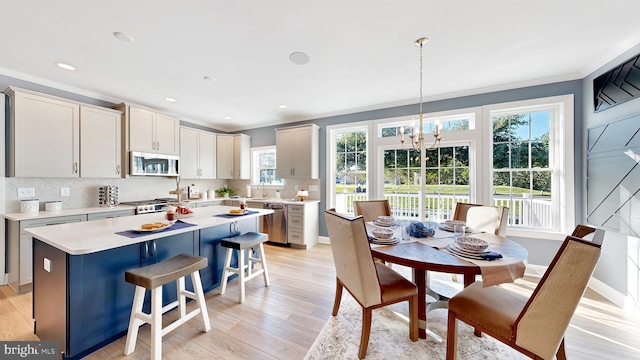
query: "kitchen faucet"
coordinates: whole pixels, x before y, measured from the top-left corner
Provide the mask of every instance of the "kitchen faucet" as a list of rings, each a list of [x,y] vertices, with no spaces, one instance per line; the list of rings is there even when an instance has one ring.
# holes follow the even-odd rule
[[[264,198],[265,198],[267,194],[266,193],[265,185],[264,182],[260,182],[258,186],[258,190],[260,190],[260,186],[262,185],[262,191],[263,189],[262,196]]]

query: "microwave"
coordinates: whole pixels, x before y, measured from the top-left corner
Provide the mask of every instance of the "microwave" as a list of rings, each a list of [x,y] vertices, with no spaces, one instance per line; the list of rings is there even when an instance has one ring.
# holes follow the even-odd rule
[[[130,175],[159,176],[179,176],[179,156],[175,155],[168,155],[151,153],[147,153],[131,151],[130,154]]]

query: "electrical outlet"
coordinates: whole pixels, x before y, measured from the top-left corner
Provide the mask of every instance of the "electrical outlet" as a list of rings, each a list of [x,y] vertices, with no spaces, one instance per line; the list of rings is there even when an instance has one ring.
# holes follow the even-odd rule
[[[67,187],[62,187],[61,190],[61,196],[70,196],[70,189]]]
[[[295,191],[298,191],[299,190],[299,186],[297,185],[295,185],[294,188]]]
[[[33,188],[18,188],[18,198],[31,198],[35,197],[35,189]]]

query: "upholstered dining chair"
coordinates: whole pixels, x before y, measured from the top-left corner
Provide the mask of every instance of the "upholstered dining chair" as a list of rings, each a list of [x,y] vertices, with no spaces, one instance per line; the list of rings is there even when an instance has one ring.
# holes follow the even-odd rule
[[[388,200],[384,199],[385,200],[374,200],[358,201],[354,201],[354,213],[356,216],[361,215],[363,216],[365,222],[376,220],[380,216],[388,216],[392,215],[390,206]]]
[[[378,308],[399,302],[408,301],[409,305],[409,336],[412,341],[418,341],[418,291],[416,285],[385,265],[374,261],[368,240],[363,217],[359,216],[352,218],[337,214],[334,209],[328,209],[325,213],[336,272],[336,290],[332,315],[337,316],[344,287],[351,294],[362,307],[362,324],[361,337],[358,355],[360,359],[364,359],[368,347],[372,316],[372,310]]]
[[[483,287],[482,282],[475,282],[454,296],[449,301],[446,360],[452,360],[456,358],[457,319],[475,327],[478,337],[483,332],[534,359],[551,359],[554,355],[559,359],[566,359],[564,344],[564,334],[592,275],[600,256],[605,231],[581,227],[580,231],[588,230],[594,234],[591,241],[568,235],[529,299],[499,286]]]
[[[505,237],[507,224],[509,207],[494,206],[478,204],[462,203],[457,202],[455,205],[453,219],[465,221],[469,227],[475,231],[483,231]]]

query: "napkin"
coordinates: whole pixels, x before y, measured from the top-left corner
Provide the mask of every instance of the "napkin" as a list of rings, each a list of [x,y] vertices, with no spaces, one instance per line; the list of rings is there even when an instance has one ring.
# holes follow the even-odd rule
[[[487,252],[489,253],[485,253],[478,255],[481,257],[485,260],[489,260],[488,261],[499,259],[503,257],[502,254],[495,252]]]

